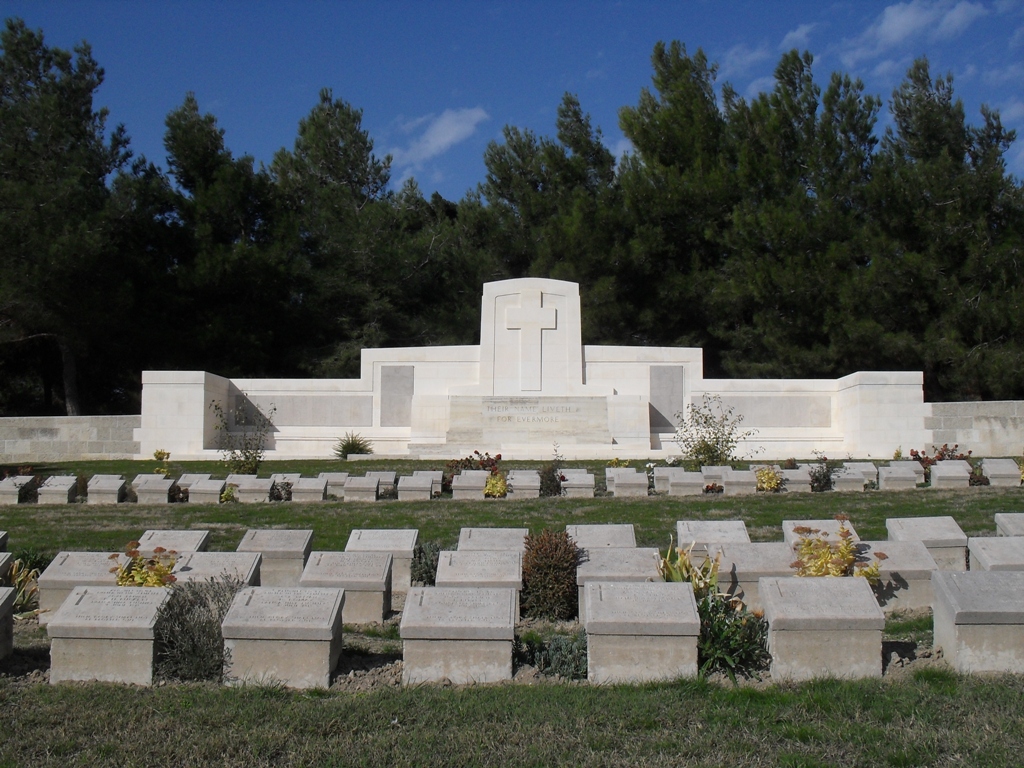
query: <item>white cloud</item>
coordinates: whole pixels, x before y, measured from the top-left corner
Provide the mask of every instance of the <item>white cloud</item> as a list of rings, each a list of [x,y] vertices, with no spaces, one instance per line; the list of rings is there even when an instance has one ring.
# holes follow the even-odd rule
[[[803,49],[808,45],[810,34],[818,24],[812,23],[799,24],[801,25],[786,34],[779,46],[780,50],[788,51],[794,48]]]
[[[1019,83],[1024,82],[1024,64],[1018,63],[1014,63],[1002,68],[989,70],[985,71],[983,78],[985,82],[991,85],[998,85],[1006,82]]]
[[[747,87],[744,94],[747,100],[754,100],[761,92],[768,92],[772,91],[775,85],[775,78],[772,76],[764,76],[753,80]]]
[[[1001,120],[1004,126],[1008,126],[1024,122],[1024,101],[1014,99],[1014,100],[1000,107],[999,111]]]
[[[771,56],[765,44],[753,50],[742,43],[732,47],[726,54],[720,72],[721,77],[725,78],[729,76],[743,73],[756,64],[767,59]]]
[[[1015,48],[1024,45],[1024,25],[1015,31],[1010,40],[1010,47]]]
[[[951,0],[913,0],[887,6],[876,20],[859,36],[845,42],[845,50],[842,56],[843,62],[848,68],[863,60],[877,57],[891,49],[908,43],[915,38],[946,39],[960,35],[977,19],[988,14],[989,10],[980,3],[963,0],[954,4]]]
[[[628,138],[624,137],[615,142],[610,151],[617,160],[625,154],[632,154],[634,151],[634,147],[631,141]]]
[[[421,134],[406,148],[396,148],[391,150],[394,166],[401,168],[419,168],[425,162],[443,154],[457,144],[467,139],[474,134],[479,124],[491,118],[481,106],[471,108],[449,109],[438,115],[429,115],[415,119],[404,124],[402,129],[408,134],[425,126]]]

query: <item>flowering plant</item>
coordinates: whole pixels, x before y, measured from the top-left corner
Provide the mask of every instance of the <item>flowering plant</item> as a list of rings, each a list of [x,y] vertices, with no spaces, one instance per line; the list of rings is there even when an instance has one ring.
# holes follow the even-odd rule
[[[118,562],[109,570],[115,574],[115,582],[119,586],[159,587],[168,586],[178,580],[171,572],[176,562],[177,552],[160,547],[154,548],[152,557],[145,557],[140,553],[138,541],[131,541],[126,545],[124,555],[126,559],[123,563],[120,554],[111,554],[108,559]]]

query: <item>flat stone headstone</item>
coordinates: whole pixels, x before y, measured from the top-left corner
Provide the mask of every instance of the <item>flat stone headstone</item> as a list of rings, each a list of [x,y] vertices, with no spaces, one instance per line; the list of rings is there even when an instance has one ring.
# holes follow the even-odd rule
[[[919,481],[917,473],[908,465],[912,462],[896,462],[892,465],[878,468],[878,485],[880,490],[889,491],[915,490]],[[916,461],[911,463],[920,466]]]
[[[458,588],[486,587],[493,588],[510,588],[519,591],[522,587],[522,556],[519,552],[501,551],[442,551],[439,556],[435,582],[437,587]]]
[[[0,552],[7,550],[8,542],[8,531],[0,531]]]
[[[326,492],[328,496],[333,496],[344,501],[345,495],[345,487],[350,473],[344,472],[330,472],[322,473],[317,476],[327,480],[327,488]]]
[[[658,569],[660,554],[656,548],[595,548],[587,551],[586,558],[577,566],[578,607],[580,622],[585,625],[587,619],[585,597],[585,585],[591,581],[608,582],[641,582],[661,579]]]
[[[734,542],[721,543],[722,556],[719,567],[719,590],[741,599],[750,610],[759,610],[763,608],[759,590],[759,579],[767,576],[780,577],[795,577],[795,570],[792,565],[795,559],[792,547],[784,542],[758,542],[754,543]]]
[[[966,571],[967,550],[968,538],[952,516],[935,516],[933,517],[891,518],[886,520],[888,539],[895,541],[922,541],[934,559],[940,570],[957,571]]]
[[[225,578],[236,579],[243,584],[251,586],[259,586],[261,582],[261,555],[257,552],[203,552],[185,552],[177,558],[172,571],[177,581],[183,583],[195,581],[203,582]]]
[[[995,513],[994,520],[998,536],[1024,536],[1024,513]]]
[[[844,462],[843,468],[848,470],[857,471],[862,474],[866,481],[878,483],[878,468],[873,462]]]
[[[884,611],[926,609],[932,607],[933,593],[931,581],[933,572],[938,570],[937,564],[923,543],[918,541],[862,541],[857,544],[857,561],[867,564],[877,561],[879,565],[880,581],[874,592]],[[886,557],[880,560],[880,553]]]
[[[242,552],[257,552],[263,555],[260,567],[260,585],[268,587],[299,587],[299,581],[312,548],[313,530],[261,529],[248,529],[235,551]]]
[[[365,473],[366,477],[378,478],[381,491],[394,491],[396,484],[396,471],[369,471]]]
[[[346,480],[344,502],[369,501],[377,501],[379,497],[379,478],[373,477],[355,477],[351,476]]]
[[[110,552],[59,552],[37,579],[40,614],[38,618],[40,625],[47,624],[73,589],[77,586],[116,586],[116,576],[112,569],[116,570],[118,563],[116,559],[112,561]]]
[[[221,629],[228,661],[224,676],[228,684],[276,681],[293,688],[327,688],[342,651],[342,618],[345,595],[341,588],[287,588],[247,587],[237,594],[222,623]]]
[[[586,629],[588,644],[588,680],[593,683],[638,682],[693,677],[697,675],[697,641],[700,631],[700,621],[691,583],[663,582],[627,583],[589,582],[585,588]]]
[[[0,584],[4,583],[7,579],[11,566],[13,563],[13,556],[11,552],[0,551]]]
[[[202,478],[193,481],[188,490],[188,497],[189,503],[202,504],[220,504],[224,492],[228,484],[225,480],[206,478]]]
[[[672,496],[696,496],[703,495],[705,486],[704,477],[702,473],[681,471],[674,474],[670,477],[668,494]]]
[[[529,532],[528,528],[461,528],[458,546],[458,551],[508,551],[521,553],[525,551],[525,539]]]
[[[845,469],[833,477],[833,490],[837,492],[855,492],[859,493],[864,491],[867,479],[861,471],[850,468],[843,468]]]
[[[276,484],[281,484],[286,483],[293,486],[301,479],[301,473],[275,473],[270,475],[270,479]]]
[[[5,478],[0,481],[0,505],[15,505],[19,503],[24,491],[36,485],[36,477],[29,475],[19,475]]]
[[[576,525],[567,525],[566,530],[577,546],[587,550],[610,547],[615,548],[635,548],[636,544],[634,528],[632,524],[578,524]]]
[[[291,501],[301,503],[307,503],[325,501],[327,492],[327,478],[300,477],[291,487]]]
[[[430,477],[432,484],[431,496],[440,496],[442,490],[443,478],[443,470],[414,470],[413,477]]]
[[[807,680],[824,676],[847,678],[880,677],[882,673],[881,642],[885,619],[867,580],[856,577],[765,577],[760,580],[759,589],[768,626],[768,647],[772,657],[771,674],[775,680]]]
[[[403,644],[403,684],[448,680],[456,684],[499,682],[512,678],[512,644],[516,619],[515,606],[515,589],[463,589],[418,587],[409,590],[400,627]]]
[[[756,493],[757,481],[756,472],[749,470],[744,471],[730,469],[725,475],[722,482],[725,496],[748,495]]]
[[[38,503],[43,504],[65,504],[73,502],[76,496],[77,480],[75,476],[51,476],[44,481],[38,490]]]
[[[428,501],[432,498],[434,483],[432,477],[414,476],[403,476],[398,480],[397,493],[399,501]]]
[[[126,482],[122,475],[106,475],[98,474],[89,479],[87,500],[89,504],[115,504],[124,501],[126,494]]]
[[[983,475],[989,479],[990,487],[1019,487],[1021,483],[1022,472],[1020,467],[1014,459],[998,458],[984,458],[981,463]]]
[[[719,545],[729,542],[739,542],[746,543],[750,542],[745,523],[740,520],[703,520],[699,521],[677,521],[676,528],[676,536],[677,546],[685,550],[693,544],[693,554],[706,554],[710,551],[721,549]]]
[[[243,503],[262,503],[270,501],[270,496],[274,486],[274,482],[270,477],[262,478],[252,475],[228,476],[227,485],[236,485],[235,494],[236,501]]]
[[[649,494],[649,481],[646,472],[633,472],[632,474],[622,473],[614,476],[614,490],[610,491],[614,497],[647,497]]]
[[[411,586],[411,562],[418,538],[418,529],[353,529],[345,548],[345,552],[387,552],[393,556],[392,589],[394,593],[405,594]]]
[[[210,532],[206,530],[146,530],[139,539],[139,552],[145,556],[151,556],[156,547],[161,547],[165,550],[179,553],[203,551],[207,548]]]
[[[723,484],[727,474],[732,471],[731,466],[701,466],[701,473],[706,485],[708,484],[715,483],[719,485]]]
[[[170,590],[160,587],[75,586],[46,626],[50,640],[50,682],[75,681],[96,681],[151,685],[153,680],[154,632],[158,611],[170,596]]]
[[[391,601],[393,556],[388,552],[312,552],[299,581],[299,586],[305,588],[326,587],[339,588],[345,590],[345,604],[343,610],[343,618],[346,623],[353,624],[382,623],[391,612]]]
[[[519,499],[530,498],[539,498],[541,481],[539,472],[532,470],[510,470],[507,480],[511,488],[510,492],[513,498]]]
[[[636,468],[625,467],[606,467],[605,471],[606,491],[614,496],[616,483],[619,477],[627,477],[627,483],[629,478],[634,477],[638,474]],[[562,474],[568,478],[573,471],[587,473],[586,469],[575,470],[571,468],[562,468]],[[646,479],[646,472],[644,476]]]
[[[782,525],[783,536],[785,543],[794,548],[800,539],[806,535],[816,538],[821,538],[821,534],[799,534],[796,529],[811,528],[826,534],[826,540],[830,543],[839,543],[840,539],[838,534],[840,529],[840,522],[834,519],[826,519],[822,520],[783,520]],[[852,541],[859,541],[859,536],[850,522],[846,520],[845,527],[852,535]]]
[[[1024,537],[1000,536],[1002,537],[973,537],[968,540],[968,546],[971,571],[1024,571]]]
[[[654,484],[654,488],[657,493],[668,494],[670,489],[672,478],[676,476],[686,474],[685,468],[680,467],[665,466],[667,467],[653,467]]]
[[[16,596],[15,591],[12,587],[0,587],[0,661],[13,653],[13,608]]]
[[[165,504],[170,503],[173,494],[177,488],[176,482],[160,475],[144,475],[146,479],[132,484],[135,489],[137,503],[148,504]]]
[[[939,461],[931,467],[929,487],[935,489],[956,489],[969,487],[970,465],[961,461]]]
[[[972,571],[959,573],[939,571],[935,573],[933,584],[935,595],[933,610],[934,644],[942,649],[944,658],[960,673],[988,672],[1005,672],[1019,674],[1024,672],[1024,571]]]
[[[452,478],[452,499],[457,500],[476,500],[483,499],[487,478],[490,473],[466,470]]]
[[[595,479],[594,475],[587,473],[576,473],[578,474],[567,475],[565,480],[560,482],[563,495],[570,498],[593,498],[595,491]]]
[[[185,473],[180,476],[177,481],[178,486],[183,489],[191,489],[196,482],[203,480],[211,480],[211,474],[191,473]]]

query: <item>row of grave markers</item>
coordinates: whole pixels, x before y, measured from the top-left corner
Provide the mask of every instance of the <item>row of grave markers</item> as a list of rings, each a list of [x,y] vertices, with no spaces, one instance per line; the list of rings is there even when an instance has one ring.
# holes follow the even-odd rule
[[[220,504],[229,486],[236,501],[258,503],[272,500],[275,489],[287,488],[291,501],[312,502],[335,498],[345,501],[377,501],[383,495],[405,501],[423,501],[441,496],[442,471],[415,471],[411,475],[398,477],[395,471],[368,472],[360,477],[343,472],[321,473],[315,478],[281,472],[264,478],[253,475],[232,474],[224,479],[215,479],[209,474],[184,474],[175,480],[158,473],[137,475],[130,484],[139,503],[167,503],[186,491],[189,503]],[[675,496],[701,495],[709,485],[717,485],[727,495],[743,495],[756,493],[757,471],[708,466],[695,473],[676,467],[657,467],[653,469],[654,492]],[[913,490],[924,482],[924,467],[917,461],[902,461],[878,468],[870,462],[848,462],[833,480],[836,492],[862,492],[870,483],[882,490]],[[77,478],[73,476],[53,476],[38,484],[35,476],[12,476],[0,481],[0,505],[16,504],[25,499],[27,489],[36,490],[39,503],[69,503],[76,500]],[[610,496],[644,497],[650,493],[648,473],[630,468],[605,468],[605,486]],[[124,502],[130,485],[122,475],[93,475],[88,484],[87,502],[98,504],[111,504]],[[929,487],[939,489],[968,488],[972,467],[967,461],[947,460],[932,465]],[[1021,470],[1013,459],[985,459],[980,463],[985,477],[995,487],[1016,487],[1021,485]],[[452,499],[483,499],[486,482],[491,473],[486,470],[464,470],[452,479]],[[562,468],[562,494],[569,497],[593,497],[596,489],[595,476],[586,469]],[[507,474],[512,498],[538,498],[541,487],[538,471],[514,469]],[[787,492],[810,492],[810,464],[791,470],[774,467],[785,480]]]
[[[518,611],[525,529],[463,528],[457,550],[440,554],[435,587],[411,587],[410,567],[418,531],[353,529],[344,552],[312,551],[312,530],[249,530],[235,552],[207,552],[207,531],[146,531],[138,545],[144,555],[160,547],[181,553],[173,571],[179,582],[232,574],[245,584],[221,627],[226,648],[231,651],[230,681],[277,679],[293,687],[327,686],[342,649],[342,619],[351,624],[381,622],[390,614],[392,592],[407,593],[401,623],[404,681],[490,682],[511,677],[511,648]],[[750,542],[743,521],[679,521],[676,532],[680,542],[694,542],[693,552],[721,556],[720,587],[766,615],[774,679],[801,679],[823,675],[857,677],[881,675],[881,634],[886,610],[932,607],[936,643],[958,671],[1024,671],[1024,513],[997,513],[995,537],[968,538],[951,517],[888,519],[888,541],[858,542],[859,555],[866,558],[883,551],[881,588],[874,593],[863,578],[793,578],[794,547],[800,526],[816,528],[834,539],[839,530],[836,521],[783,521],[784,542]],[[577,572],[580,619],[588,636],[589,679],[594,682],[651,680],[695,675],[698,620],[691,585],[659,581],[657,549],[637,548],[632,524],[567,526],[567,532],[587,553]],[[153,629],[167,589],[114,587],[109,553],[61,552],[39,578],[40,618],[51,638],[51,680],[100,680],[147,684],[152,681]],[[0,592],[0,659],[11,652],[13,588]],[[0,577],[9,569],[10,554],[0,550]],[[4,551],[8,535],[0,531]]]

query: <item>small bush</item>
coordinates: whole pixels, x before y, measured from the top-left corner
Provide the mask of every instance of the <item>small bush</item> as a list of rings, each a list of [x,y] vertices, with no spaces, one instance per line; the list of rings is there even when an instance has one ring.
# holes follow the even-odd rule
[[[436,574],[440,551],[454,549],[455,545],[436,540],[417,543],[414,550],[410,568],[411,581],[426,586],[434,586],[436,582]]]
[[[924,478],[925,482],[930,482],[931,467],[940,461],[949,460],[955,460],[970,461],[972,451],[968,451],[966,454],[959,452],[959,445],[955,444],[951,449],[945,442],[941,447],[933,446],[935,452],[933,456],[929,457],[924,449],[920,452],[915,449],[910,450],[910,458],[919,462],[924,469]]]
[[[494,471],[487,479],[484,489],[484,496],[487,498],[503,498],[507,496],[508,490],[508,486],[505,474],[499,471]]]
[[[499,463],[501,459],[501,454],[496,454],[493,458],[488,452],[482,454],[477,450],[472,455],[459,459],[452,460],[446,463],[442,478],[442,489],[446,492],[451,492],[452,480],[456,474],[464,470],[486,470],[493,473],[499,470]]]
[[[171,587],[170,596],[159,611],[154,633],[156,651],[154,673],[158,679],[173,681],[221,681],[226,663],[224,644],[221,633],[221,624],[236,594],[244,585],[239,579],[226,575],[217,579],[179,583]]]
[[[830,542],[826,533],[806,526],[797,526],[793,531],[800,535],[796,547],[798,558],[792,564],[799,576],[835,577],[856,576],[864,577],[874,588],[880,581],[879,562],[888,558],[884,552],[875,552],[876,562],[869,564],[860,555],[857,544],[853,540],[853,535],[845,525],[847,518],[838,514],[835,519],[840,522],[838,542]]]
[[[578,611],[578,596],[576,580],[576,570],[582,558],[582,551],[565,531],[551,531],[546,529],[535,535],[531,534],[526,536],[523,563],[523,588],[521,594],[521,607],[523,616],[556,620],[565,620],[575,618]]]
[[[31,567],[19,559],[15,559],[10,566],[5,580],[0,580],[0,585],[6,584],[14,589],[15,597],[13,607],[14,616],[22,616],[31,614],[39,608],[38,596],[38,586],[37,581],[40,571]]]
[[[675,439],[681,450],[683,458],[700,466],[725,466],[735,459],[735,450],[740,442],[757,434],[756,430],[741,430],[743,415],[734,415],[734,407],[725,408],[719,396],[712,396],[705,393],[701,405],[688,404],[685,411],[675,414],[678,421]]]
[[[273,428],[273,419],[277,408],[272,405],[267,415],[255,404],[250,410],[240,405],[232,414],[234,425],[243,427],[242,431],[231,431],[228,415],[218,401],[212,401],[209,407],[214,413],[217,422],[214,428],[217,433],[217,443],[229,473],[248,474],[256,475],[264,459],[267,443]]]
[[[269,494],[269,501],[282,501],[286,502],[292,500],[292,483],[287,481],[280,481],[274,483]]]
[[[724,673],[735,683],[737,674],[747,677],[755,675],[770,664],[770,656],[767,646],[767,623],[760,612],[749,612],[741,601],[719,593],[710,593],[697,602],[701,626],[698,642],[698,671],[703,677],[716,672]]]
[[[159,547],[154,548],[153,556],[148,558],[141,555],[138,540],[127,543],[124,554],[125,561],[121,561],[121,555],[112,554],[109,559],[115,563],[110,570],[115,576],[115,585],[126,587],[163,587],[174,583],[178,579],[171,573],[176,561],[177,552]]]
[[[816,461],[811,467],[809,474],[811,491],[814,492],[828,492],[834,490],[834,483],[836,475],[841,471],[840,463],[834,461],[830,461],[822,452],[815,452]]]
[[[673,546],[673,540],[670,535],[670,545],[665,555],[658,560],[658,572],[666,582],[689,582],[693,587],[695,598],[699,600],[718,591],[718,574],[721,558],[721,551],[713,558],[705,558],[699,565],[695,564],[692,555],[693,543],[686,550]]]
[[[763,467],[755,472],[757,480],[756,490],[765,493],[778,493],[782,492],[787,481],[781,474],[772,467]]]
[[[12,551],[13,560],[20,560],[26,569],[42,572],[54,559],[55,553],[47,551],[33,549],[29,548],[20,550]]]
[[[588,673],[587,652],[587,644],[585,632],[581,631],[572,635],[555,635],[545,641],[537,632],[529,631],[521,637],[516,636],[513,647],[513,657],[516,664],[533,666],[542,674],[562,677],[566,679],[585,679]]]
[[[354,432],[349,432],[341,439],[340,439],[334,450],[335,456],[341,460],[346,460],[350,454],[373,454],[372,446],[369,440]]]

